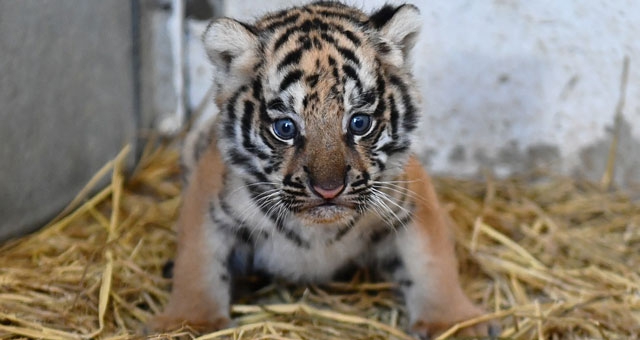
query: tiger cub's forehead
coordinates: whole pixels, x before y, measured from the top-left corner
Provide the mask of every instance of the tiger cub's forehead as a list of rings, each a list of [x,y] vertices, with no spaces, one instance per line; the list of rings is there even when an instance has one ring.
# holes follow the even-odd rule
[[[359,95],[375,89],[378,65],[370,31],[367,23],[368,17],[359,10],[336,3],[318,3],[302,7],[294,8],[266,16],[255,23],[261,42],[261,46],[263,57],[263,73],[265,77],[267,99],[280,98],[292,105],[297,106],[296,111],[303,108],[306,101],[313,100],[325,102],[338,98],[345,98],[345,104],[349,105],[349,98],[355,100]]]

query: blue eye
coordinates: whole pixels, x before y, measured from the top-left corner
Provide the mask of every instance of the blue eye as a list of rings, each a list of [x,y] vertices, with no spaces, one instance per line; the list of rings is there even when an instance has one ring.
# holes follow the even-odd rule
[[[371,118],[369,115],[361,114],[353,115],[350,120],[349,129],[353,135],[363,135],[368,131],[371,126]]]
[[[287,118],[283,118],[275,121],[272,126],[274,134],[279,138],[283,140],[289,140],[293,138],[297,135],[297,131],[295,123],[291,119]]]

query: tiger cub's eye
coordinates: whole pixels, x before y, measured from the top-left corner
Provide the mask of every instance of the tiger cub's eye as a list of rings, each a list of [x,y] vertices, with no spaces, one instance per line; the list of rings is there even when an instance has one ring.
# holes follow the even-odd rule
[[[349,125],[349,130],[355,135],[363,135],[368,131],[371,126],[371,117],[368,115],[362,114],[358,114],[351,117]]]
[[[273,132],[277,137],[283,140],[289,140],[294,138],[297,134],[297,129],[295,124],[292,119],[287,118],[283,118],[275,121],[272,126]]]

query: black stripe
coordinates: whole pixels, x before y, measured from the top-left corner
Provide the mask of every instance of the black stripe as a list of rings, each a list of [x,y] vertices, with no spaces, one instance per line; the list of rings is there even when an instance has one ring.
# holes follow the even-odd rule
[[[379,140],[383,133],[386,129],[387,125],[384,123],[382,123],[377,126],[375,131],[368,136],[371,136],[371,142],[374,146],[375,145],[379,142]]]
[[[356,219],[352,220],[345,226],[340,229],[339,229],[331,243],[336,242],[338,242],[352,230],[355,225],[357,221]]]
[[[369,22],[374,28],[379,29],[387,23],[396,13],[402,6],[394,7],[393,5],[387,4],[374,13],[369,17]]]
[[[356,70],[351,66],[346,64],[343,64],[342,69],[345,75],[350,78],[354,80],[356,82],[356,86],[360,89],[362,88],[362,85]]]
[[[303,149],[306,144],[306,137],[302,135],[299,134],[295,139],[294,142],[294,146],[296,147],[295,154],[298,156]]]
[[[242,166],[251,167],[252,160],[248,157],[242,154],[236,149],[230,149],[228,153],[231,161],[233,164]]]
[[[407,194],[408,192],[407,184],[403,184],[402,187],[404,190],[402,191],[402,195],[401,199],[398,203],[398,205],[402,206],[406,203],[408,196]],[[412,211],[414,207],[412,205],[409,210]],[[403,180],[405,180],[404,177]],[[412,215],[411,213],[410,215]]]
[[[376,118],[381,118],[384,114],[386,110],[386,103],[384,99],[385,98],[381,96],[379,99],[378,105],[373,113],[373,116]]]
[[[282,71],[285,67],[290,66],[288,65],[299,63],[300,60],[302,56],[302,49],[298,49],[288,53],[278,65],[277,68],[278,71]]]
[[[279,111],[280,112],[284,113],[288,111],[288,110],[284,102],[281,98],[275,98],[268,102],[267,106],[269,110]]]
[[[407,223],[408,223],[413,219],[413,215],[410,213],[403,217],[398,221],[397,221],[393,224],[393,228],[397,230],[405,227]],[[401,205],[401,203],[398,203],[398,205]]]
[[[332,0],[321,0],[311,3],[315,7],[319,7],[329,9],[347,9],[348,11],[349,7],[348,6],[339,2]],[[315,10],[318,11],[320,10]]]
[[[409,144],[408,142],[398,143],[394,142],[390,142],[377,149],[377,150],[385,153],[388,155],[390,155],[394,153],[398,153],[407,151],[409,148]]]
[[[297,191],[284,188],[286,189],[282,189],[283,192],[295,197],[296,196],[306,197],[306,193],[303,191]]]
[[[355,24],[360,24],[360,22],[356,21],[353,20],[353,15],[351,14],[344,13],[326,10],[318,10],[315,12],[325,17],[334,17],[342,19],[346,19]]]
[[[327,42],[331,44],[333,44],[335,43],[335,39],[329,34],[326,32],[322,32],[321,34],[321,38]]]
[[[327,31],[331,30],[332,27],[327,23],[323,21],[318,18],[315,18],[311,20],[306,20],[299,25],[299,29],[304,32],[307,33],[315,29],[323,31]]]
[[[252,86],[253,96],[257,99],[261,99],[262,97],[262,88],[261,77],[259,76],[255,79],[254,80]]]
[[[253,71],[257,73],[260,69],[263,66],[264,62],[265,61],[261,60],[259,61],[254,65],[253,70]]]
[[[352,189],[349,193],[346,194],[351,195],[355,195],[360,194],[364,192],[369,192],[369,187],[365,187],[367,186],[361,188],[355,189],[356,188]]]
[[[263,97],[261,96],[259,100],[259,114],[260,120],[264,123],[269,123],[272,121],[270,116],[269,115],[268,116],[266,103]]]
[[[252,163],[252,159],[242,154],[236,149],[231,149],[228,151],[228,155],[230,158],[231,163],[242,167],[246,171],[257,179],[258,181],[267,182],[268,180],[264,174],[264,173],[258,171],[256,167]]]
[[[226,112],[227,120],[224,122],[226,135],[224,137],[231,140],[235,139],[236,135],[235,128],[237,117],[235,112],[236,108],[236,105],[238,101],[240,96],[248,90],[248,86],[244,85],[237,90],[231,97],[227,103],[226,108]]]
[[[392,51],[391,46],[387,43],[383,42],[379,42],[375,45],[377,50],[377,51],[382,54],[387,54],[391,52]]]
[[[363,171],[361,175],[362,177],[362,179],[351,183],[352,188],[355,187],[363,185],[366,185],[370,178],[370,176],[368,172],[367,171]]]
[[[323,32],[331,32],[335,34],[341,34],[347,39],[353,42],[355,46],[359,46],[360,41],[352,32],[337,24],[330,24],[321,20],[318,17],[311,20],[307,19],[298,25],[290,27],[281,34],[276,40],[274,44],[273,51],[276,52],[291,38],[300,33],[308,33],[313,30],[317,30]],[[330,41],[326,39],[327,35],[321,35],[324,40]]]
[[[319,98],[318,94],[317,92],[313,92],[306,97],[309,103],[313,102],[317,102]],[[315,107],[315,105],[312,105],[312,107]]]
[[[255,35],[258,35],[258,33],[257,29],[253,26],[243,22],[237,20],[233,20],[235,21],[246,29],[246,30]]]
[[[313,37],[311,41],[312,41],[312,46],[319,50],[321,50],[323,47],[322,40],[316,37]],[[307,49],[307,50],[311,48],[311,46],[308,46],[305,44],[304,48]]]
[[[336,83],[339,84],[340,82],[340,76],[337,65],[336,67],[335,65],[333,68],[332,66],[332,74]]]
[[[253,102],[248,100],[244,100],[244,113],[241,122],[242,126],[243,144],[244,147],[249,150],[256,148],[251,141],[250,132],[251,134],[253,120],[254,106]]]
[[[265,160],[269,158],[269,155],[265,153],[258,149],[256,145],[252,142],[251,138],[252,124],[253,126],[254,105],[252,101],[246,100],[244,103],[244,114],[242,118],[242,127],[243,145],[247,151],[253,154],[259,158]]]
[[[242,242],[252,244],[254,240],[250,231],[248,227],[242,223],[242,221],[236,217],[233,211],[224,198],[220,197],[220,206],[222,210],[228,217],[232,219],[235,225],[231,226],[221,221],[217,220],[218,227],[223,230],[231,232],[237,238]]]
[[[361,108],[365,106],[369,106],[375,104],[376,98],[377,100],[376,92],[373,90],[363,90],[363,93],[361,94],[357,97],[357,102],[352,106],[355,108]]]
[[[286,186],[290,186],[294,188],[301,189],[305,189],[307,188],[303,185],[292,180],[292,174],[287,174],[283,179],[282,183]]]
[[[286,30],[276,41],[274,44],[273,51],[275,52],[279,50],[294,34],[298,32],[298,28],[297,26],[295,27],[291,27]]]
[[[351,31],[344,29],[339,32],[346,36],[347,38],[347,39],[351,41],[356,47],[360,46],[361,42],[361,40]]]
[[[303,45],[299,48],[304,51],[309,50],[314,46],[315,42],[312,42],[312,41],[309,36],[305,35],[298,37],[298,42],[302,44]],[[316,40],[315,37],[314,40]]]
[[[280,91],[285,91],[289,86],[295,82],[297,82],[303,76],[303,72],[300,70],[294,70],[286,75],[282,81],[280,85]]]
[[[405,131],[409,132],[415,129],[417,125],[418,121],[418,117],[415,106],[414,106],[411,98],[407,92],[403,96],[403,103],[405,106],[405,110],[403,122],[402,124]]]
[[[385,80],[383,76],[379,71],[376,76],[377,76],[376,83],[376,88],[379,96],[382,97],[383,97],[386,89],[386,84]],[[380,64],[376,58],[376,64],[378,65]]]
[[[302,248],[309,249],[310,245],[309,241],[305,240],[298,234],[294,231],[290,229],[285,227],[281,219],[276,215],[275,216],[275,211],[270,211],[271,207],[267,207],[264,205],[258,205],[263,214],[264,214],[276,225],[276,230],[286,238],[297,246]],[[255,194],[253,189],[249,189],[252,194],[252,198],[255,202],[257,194]]]
[[[272,22],[265,27],[265,30],[273,30],[282,26],[285,26],[296,22],[300,15],[299,13],[295,13],[290,15],[283,18],[283,19]],[[285,14],[289,11],[284,10],[284,14]],[[274,18],[272,19],[276,19],[278,18]]]
[[[403,104],[405,106],[405,110],[403,120],[403,128],[407,131],[411,131],[416,128],[417,122],[417,118],[416,109],[414,105],[411,97],[409,94],[408,87],[400,77],[393,75],[390,78],[391,83],[396,86],[397,86],[401,93]]]
[[[290,27],[285,31],[280,36],[276,41],[273,46],[273,51],[277,52],[280,48],[285,43],[297,33],[302,33],[300,32],[309,33],[313,29],[318,29],[329,32],[330,28],[328,24],[323,22],[318,19],[314,19],[312,20],[305,20],[299,25],[293,26],[295,27]]]
[[[393,256],[393,257],[386,259],[385,259],[380,263],[381,269],[389,273],[392,273],[402,268],[403,267],[403,263],[401,259],[397,256]]]
[[[360,66],[360,61],[359,59],[352,50],[343,47],[337,46],[336,48],[337,50],[343,58],[348,60],[355,64],[357,68],[358,67]]]
[[[355,146],[356,145],[355,140],[355,136],[350,132],[349,132],[345,134],[343,138],[345,143],[351,150],[356,151]]]
[[[393,140],[398,139],[398,125],[399,113],[396,105],[395,100],[392,94],[388,95],[388,100],[390,108],[390,120],[392,135]]]
[[[285,227],[282,220],[277,216],[276,211],[272,211],[271,206],[262,205],[258,204],[259,209],[274,223],[278,232],[297,246],[302,248],[309,249],[310,245],[309,241],[305,240],[299,235],[294,231]],[[260,191],[254,187],[249,187],[249,190],[252,200],[257,203],[257,196],[263,191]]]
[[[397,280],[397,284],[403,288],[409,288],[413,286],[413,281],[409,279],[408,279]]]
[[[235,120],[236,119],[235,110],[235,106],[241,94],[248,90],[248,86],[244,85],[238,89],[231,97],[227,103],[226,107],[226,111],[227,115],[231,120]]]
[[[309,249],[310,245],[309,241],[302,239],[302,237],[298,234],[292,230],[287,228],[283,225],[282,221],[276,221],[276,230],[279,232],[289,240],[299,247],[302,248]]]
[[[379,242],[391,234],[392,230],[391,228],[382,228],[378,230],[377,230],[370,234],[369,238],[370,242],[374,244]]]
[[[282,9],[284,10],[275,11],[266,15],[265,16],[263,20],[266,22],[280,20],[284,18],[289,14],[293,12],[293,13],[297,13],[291,10],[293,9]]]
[[[270,137],[272,137],[270,133],[264,129],[260,129],[262,130],[259,133],[259,135],[262,141],[267,147],[273,151],[275,149],[273,145],[271,144]]]

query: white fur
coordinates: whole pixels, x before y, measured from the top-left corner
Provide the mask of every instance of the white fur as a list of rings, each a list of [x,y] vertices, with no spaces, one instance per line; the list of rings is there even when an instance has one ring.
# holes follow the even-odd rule
[[[256,36],[236,21],[231,19],[224,18],[213,22],[207,28],[203,34],[202,39],[207,53],[209,57],[218,70],[228,67],[226,57],[232,57],[232,65],[245,65],[253,59],[254,49],[258,41]]]
[[[398,67],[402,67],[406,64],[409,52],[415,43],[417,35],[421,29],[422,25],[422,21],[418,8],[412,5],[404,5],[394,15],[380,30],[383,40],[395,47],[390,54],[386,58],[389,62]]]

